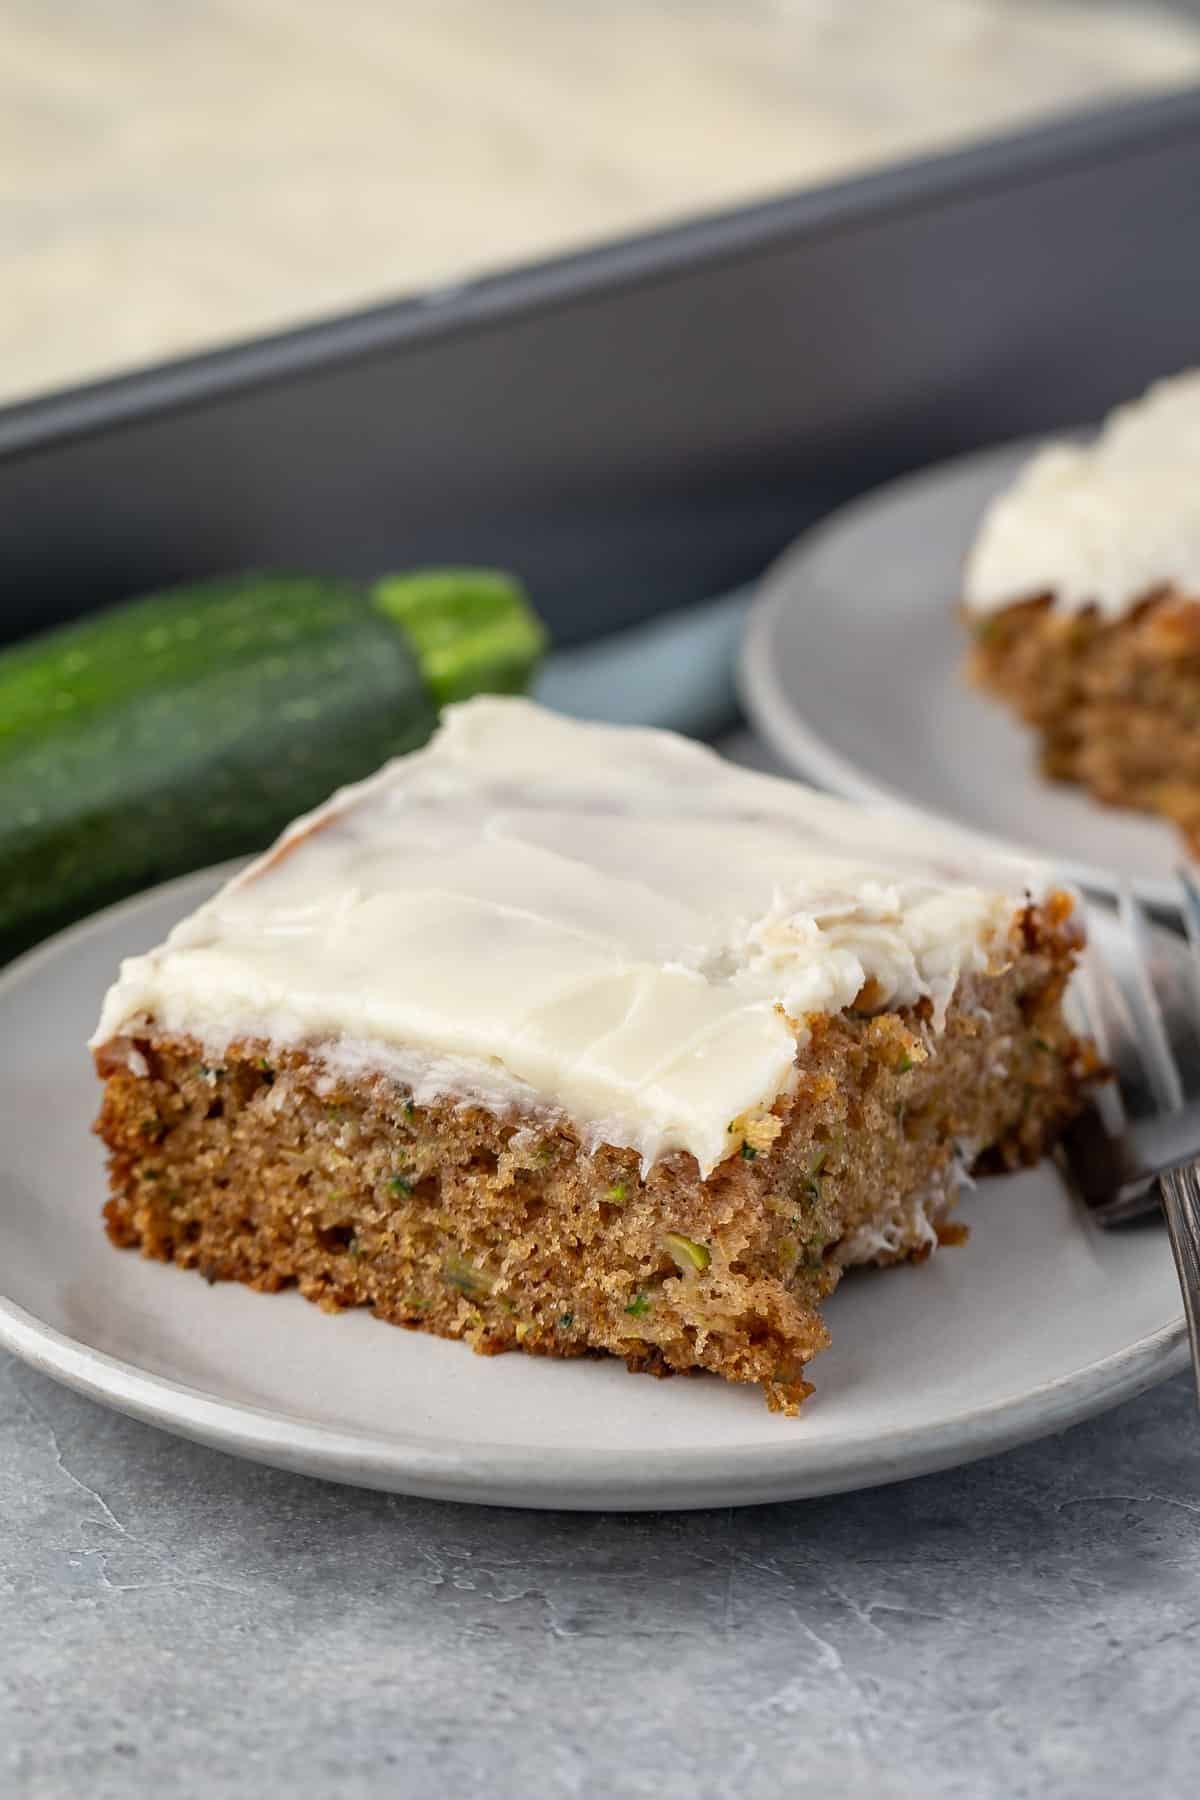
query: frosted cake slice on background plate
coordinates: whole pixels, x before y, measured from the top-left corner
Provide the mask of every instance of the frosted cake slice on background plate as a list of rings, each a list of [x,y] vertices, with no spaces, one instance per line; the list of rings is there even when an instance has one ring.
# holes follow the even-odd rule
[[[1079,783],[1105,803],[1160,813],[1176,822],[1193,854],[1200,853],[1200,369],[1157,384],[1140,400],[1115,411],[1092,444],[1051,444],[1032,458],[1009,489],[991,504],[967,561],[963,602],[976,640],[970,668],[977,683],[1009,704],[1038,734],[1042,768],[1052,777]]]

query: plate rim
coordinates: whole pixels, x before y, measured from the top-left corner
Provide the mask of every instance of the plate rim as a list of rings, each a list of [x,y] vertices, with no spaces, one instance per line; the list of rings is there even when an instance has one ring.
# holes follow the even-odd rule
[[[781,677],[774,643],[782,616],[795,601],[803,579],[797,573],[829,538],[854,529],[858,514],[966,471],[1027,454],[1050,441],[1041,435],[1007,440],[937,462],[876,485],[836,509],[787,545],[761,575],[745,626],[737,670],[738,695],[754,727],[791,770],[836,795],[889,810],[972,838],[982,848],[1027,857],[1045,854],[1000,837],[909,798],[903,791],[864,772],[854,760],[831,746],[806,719],[789,695]],[[1064,857],[1054,862],[1063,877],[1085,891],[1115,898],[1126,878],[1099,865]],[[1138,876],[1128,882],[1137,895],[1156,908],[1175,912],[1179,902],[1170,882]],[[1079,430],[1054,433],[1055,441],[1081,435]]]
[[[1057,1374],[1037,1386],[918,1425],[822,1448],[814,1461],[792,1421],[781,1421],[778,1441],[754,1443],[732,1454],[727,1446],[667,1450],[648,1473],[631,1477],[628,1454],[618,1449],[570,1449],[547,1478],[543,1447],[515,1442],[474,1450],[408,1434],[393,1436],[346,1430],[226,1398],[153,1372],[71,1337],[0,1292],[0,1347],[71,1389],[133,1419],[249,1460],[337,1482],[437,1499],[538,1509],[658,1511],[786,1501],[874,1487],[965,1464],[1067,1428],[1144,1391],[1187,1366],[1188,1350],[1183,1314],[1092,1363]],[[0,972],[0,999],[6,998],[79,943],[189,890],[210,886],[244,859],[180,877],[108,907],[31,949]]]

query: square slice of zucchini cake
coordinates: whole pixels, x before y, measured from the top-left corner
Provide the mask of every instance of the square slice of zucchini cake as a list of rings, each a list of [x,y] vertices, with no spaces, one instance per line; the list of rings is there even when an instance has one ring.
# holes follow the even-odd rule
[[[1113,412],[1093,442],[1049,444],[1023,466],[1016,480],[988,509],[966,564],[963,602],[974,640],[969,672],[979,686],[1004,702],[1037,733],[1040,768],[1051,779],[1077,783],[1106,805],[1163,814],[1181,830],[1191,855],[1200,855],[1200,368],[1156,384],[1140,399]]]
[[[652,1372],[699,1369],[762,1386],[771,1407],[792,1412],[809,1390],[804,1370],[828,1339],[819,1307],[850,1264],[920,1258],[960,1233],[950,1220],[960,1177],[983,1157],[1005,1166],[1035,1159],[1076,1105],[1092,1061],[1063,1018],[1062,997],[1082,939],[1071,899],[1006,866],[983,887],[956,851],[916,827],[735,766],[673,734],[574,723],[519,699],[479,699],[449,710],[435,741],[308,815],[150,953],[125,961],[92,1043],[105,1091],[97,1129],[109,1149],[108,1231],[115,1244],[268,1291],[291,1285],[328,1310],[366,1305],[384,1320],[467,1340],[480,1352],[611,1353]]]

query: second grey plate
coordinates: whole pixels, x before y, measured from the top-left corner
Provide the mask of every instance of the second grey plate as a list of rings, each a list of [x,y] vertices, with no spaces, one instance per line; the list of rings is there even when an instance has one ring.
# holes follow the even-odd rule
[[[1048,782],[1037,771],[1033,735],[965,680],[966,633],[955,611],[964,557],[987,502],[1008,483],[1036,445],[1024,441],[975,454],[894,482],[843,508],[801,540],[768,572],[747,629],[740,672],[743,698],[754,724],[789,767],[835,793],[869,802],[894,804],[1048,857],[1068,878],[1105,893],[1127,880],[1151,904],[1173,906],[1172,870],[1182,854],[1179,837],[1166,822],[1104,807],[1075,788]]]

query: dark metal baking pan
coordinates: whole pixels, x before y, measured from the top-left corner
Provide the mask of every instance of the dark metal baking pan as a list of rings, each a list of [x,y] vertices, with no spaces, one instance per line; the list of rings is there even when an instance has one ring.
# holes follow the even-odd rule
[[[0,637],[13,637],[141,589],[215,570],[265,564],[357,573],[426,560],[490,560],[522,570],[560,641],[571,641],[727,587],[753,574],[805,523],[853,493],[905,468],[985,442],[1090,417],[1157,374],[1200,358],[1200,91],[1088,114],[1019,135],[0,411]]]

